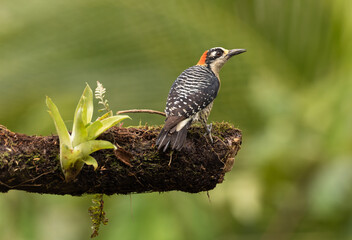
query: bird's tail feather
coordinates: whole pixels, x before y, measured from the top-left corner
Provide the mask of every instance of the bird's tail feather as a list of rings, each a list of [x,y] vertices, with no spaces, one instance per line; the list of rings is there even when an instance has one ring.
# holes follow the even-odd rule
[[[174,149],[178,151],[182,149],[186,140],[188,129],[191,125],[191,121],[189,121],[183,128],[178,131],[175,131],[175,128],[167,130],[163,128],[160,133],[157,139],[156,144],[157,145],[159,150],[162,148],[164,153],[167,149],[170,144],[173,151]]]

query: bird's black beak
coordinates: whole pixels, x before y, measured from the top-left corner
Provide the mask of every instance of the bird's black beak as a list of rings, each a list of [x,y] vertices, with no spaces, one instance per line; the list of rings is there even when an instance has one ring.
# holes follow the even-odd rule
[[[233,50],[229,50],[226,56],[227,56],[228,59],[232,57],[233,56],[246,52],[246,49],[231,49]]]

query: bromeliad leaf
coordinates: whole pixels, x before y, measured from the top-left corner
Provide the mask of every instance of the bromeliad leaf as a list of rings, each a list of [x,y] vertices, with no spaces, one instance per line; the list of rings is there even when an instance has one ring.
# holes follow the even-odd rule
[[[111,109],[110,111],[109,111],[103,115],[98,118],[97,120],[102,120],[107,118],[114,115],[113,114],[112,110]]]
[[[83,116],[86,111],[84,108],[86,105],[84,104],[85,100],[84,97],[79,103],[76,110],[73,123],[72,136],[71,134],[72,147],[74,147],[82,142],[87,141],[87,136],[88,136],[86,127],[87,123],[86,125],[83,120],[85,116]]]
[[[103,125],[100,120],[96,120],[96,121],[87,127],[87,134],[89,135],[86,137],[90,140],[94,140],[97,136],[97,134],[96,134],[99,130],[100,129],[104,126]]]
[[[104,132],[108,129],[115,125],[123,120],[127,119],[128,117],[129,119],[131,118],[127,115],[116,115],[118,116],[114,116],[101,120],[102,126],[96,133],[95,132],[96,137],[103,133]]]
[[[93,103],[93,93],[91,89],[88,84],[87,84],[86,88],[85,88],[83,93],[78,104],[75,113],[75,117],[77,114],[77,112],[80,106],[83,111],[82,114],[82,118],[84,125],[90,123],[93,115],[93,108],[94,110]]]
[[[82,160],[85,164],[90,165],[91,165],[95,168],[93,169],[96,170],[98,166],[98,164],[95,158],[91,157],[92,156],[87,156],[86,158]]]
[[[121,121],[130,117],[126,115],[117,115],[119,116],[114,116],[106,118],[102,120],[96,120],[94,123],[87,127],[88,137],[89,140],[92,140],[97,138],[97,137],[108,129],[115,125]]]
[[[96,151],[103,149],[116,149],[116,146],[111,143],[111,142],[103,140],[93,140],[89,141],[83,142],[75,147],[74,146],[74,151],[76,151],[80,153],[82,157],[83,158]]]
[[[49,109],[49,111],[48,111],[54,122],[58,136],[59,134],[60,145],[64,144],[71,147],[70,136],[62,118],[60,114],[58,109],[51,99],[47,96],[46,99],[46,103]]]

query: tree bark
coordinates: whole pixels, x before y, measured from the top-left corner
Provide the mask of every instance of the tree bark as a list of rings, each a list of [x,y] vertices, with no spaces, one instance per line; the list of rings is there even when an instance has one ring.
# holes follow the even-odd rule
[[[189,131],[185,147],[180,151],[158,151],[154,144],[161,128],[144,126],[135,128],[126,128],[114,127],[101,135],[100,139],[108,140],[118,146],[118,150],[102,150],[91,154],[99,163],[98,169],[94,171],[93,167],[85,165],[75,180],[68,183],[64,180],[59,161],[59,140],[57,136],[30,136],[12,132],[0,124],[0,192],[6,192],[13,189],[31,192],[63,195],[67,194],[77,196],[84,194],[102,193],[107,195],[149,192],[160,192],[176,190],[193,193],[210,190],[223,181],[225,173],[231,170],[234,162],[234,158],[240,148],[242,138],[241,131],[226,123],[215,123],[212,128],[214,143],[210,143],[208,138],[204,136],[204,129],[198,126],[192,127]]]

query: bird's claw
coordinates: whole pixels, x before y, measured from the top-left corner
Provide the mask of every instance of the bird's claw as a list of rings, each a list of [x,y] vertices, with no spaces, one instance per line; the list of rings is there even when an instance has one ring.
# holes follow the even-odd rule
[[[208,135],[211,142],[212,143],[213,143],[213,139],[211,133],[208,134]]]
[[[210,123],[210,124],[205,126],[206,132],[204,135],[208,135],[208,136],[210,140],[212,144],[213,142],[213,140],[211,132],[212,128],[212,123]]]

